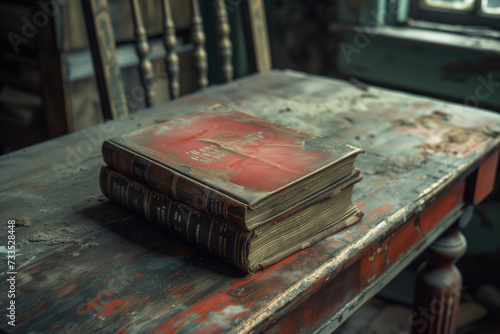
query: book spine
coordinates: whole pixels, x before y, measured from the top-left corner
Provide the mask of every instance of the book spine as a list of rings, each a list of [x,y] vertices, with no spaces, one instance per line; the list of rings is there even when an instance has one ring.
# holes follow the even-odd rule
[[[245,204],[235,201],[228,197],[209,188],[198,182],[190,180],[184,176],[144,158],[130,151],[124,149],[105,140],[102,147],[102,152],[105,163],[112,168],[124,174],[161,192],[174,199],[203,212],[210,216],[223,220],[245,230],[249,230],[246,224],[246,208]]]
[[[246,261],[249,248],[249,243],[255,233],[239,229],[231,225],[208,216],[195,209],[174,200],[165,195],[107,167],[102,167],[100,174],[100,185],[102,193],[109,199],[126,208],[144,217],[149,221],[160,225],[172,233],[180,237],[248,273],[250,272]]]

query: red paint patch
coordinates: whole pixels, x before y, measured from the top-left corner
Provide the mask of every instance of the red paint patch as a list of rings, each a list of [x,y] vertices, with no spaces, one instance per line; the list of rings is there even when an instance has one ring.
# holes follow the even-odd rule
[[[77,314],[81,316],[82,315],[86,314],[93,310],[97,309],[100,305],[100,302],[103,297],[107,297],[107,296],[111,297],[115,294],[111,292],[107,292],[105,293],[99,293],[97,297],[90,300],[89,302],[80,304],[77,308]]]
[[[126,334],[127,332],[127,330],[126,329],[122,329],[118,331],[117,334]]]
[[[181,289],[186,290],[188,290],[192,285],[192,283],[187,283],[177,288],[177,285],[173,287],[170,289],[169,290],[176,288],[173,292],[166,296],[168,297],[173,295],[180,291]]]
[[[131,308],[127,306],[121,306],[129,302],[128,300],[120,299],[116,299],[112,301],[101,305],[104,309],[98,313],[97,312],[97,316],[101,316],[104,315],[109,316],[116,313],[120,312],[127,311]]]
[[[360,211],[364,212],[365,210],[366,204],[369,202],[367,201],[362,201],[364,202],[355,203],[355,204],[358,208]]]
[[[423,211],[420,215],[420,219],[419,223],[423,234],[427,233],[447,214],[461,202],[462,202],[465,190],[465,179],[464,179],[445,194],[439,198]]]
[[[308,248],[292,255],[268,268],[257,272],[242,279],[237,280],[232,283],[230,288],[224,288],[205,299],[201,300],[188,310],[179,314],[161,325],[151,333],[175,332],[182,328],[188,321],[203,322],[203,330],[209,332],[218,332],[224,329],[224,324],[228,324],[236,317],[245,317],[252,312],[250,306],[253,301],[247,304],[242,305],[242,301],[246,298],[246,294],[237,293],[234,291],[241,287],[258,285],[259,281],[265,281],[276,272],[288,265],[294,265],[299,263],[298,258],[309,255]],[[276,285],[267,284],[257,291],[253,296],[268,294],[267,289],[269,289],[269,293],[276,293]],[[234,309],[229,312],[224,311],[230,306],[246,306],[235,313]],[[211,314],[215,312],[218,316],[213,319]],[[224,321],[217,321],[222,317]],[[282,281],[285,282],[285,276]],[[176,286],[177,290],[181,289]]]
[[[170,279],[172,277],[179,274],[181,272],[179,271],[169,276]]]
[[[311,247],[294,254],[266,269],[233,281],[230,286],[222,286],[207,296],[195,301],[194,305],[187,310],[179,313],[156,328],[152,333],[161,333],[181,331],[186,327],[192,326],[194,322],[203,324],[203,332],[222,332],[228,330],[235,318],[243,318],[262,307],[260,296],[266,296],[275,295],[279,289],[285,289],[296,282],[296,277],[300,274],[294,269],[294,265],[305,262],[314,263],[318,261],[318,257],[325,254],[318,251],[315,258],[310,257]],[[182,286],[177,285],[168,289],[169,293],[182,292],[186,299],[186,293],[182,290]],[[311,288],[316,289],[326,281],[324,276]],[[169,310],[170,306],[166,306],[161,312]],[[338,240],[332,240],[332,244],[337,244]],[[290,273],[291,277],[283,274],[285,272]],[[252,291],[251,295],[246,291]],[[276,273],[281,273],[277,277]]]
[[[349,241],[352,241],[354,238],[351,234],[345,233],[343,237],[343,239],[345,239]]]
[[[215,312],[224,317],[224,309],[231,304],[232,297],[227,294],[225,290],[214,294],[206,299],[199,302],[189,309],[183,312],[164,323],[151,332],[154,333],[158,333],[175,332],[182,328],[187,321],[204,322],[204,331],[213,332],[221,331],[221,327],[220,323],[212,322],[209,316],[210,313]],[[237,316],[243,316],[249,314],[251,310],[245,310]],[[235,315],[231,313],[231,317]]]
[[[492,191],[494,187],[495,183],[495,179],[496,173],[499,157],[499,151],[494,152],[488,159],[479,166],[477,176],[474,194],[473,204],[477,204],[484,200]]]
[[[397,231],[392,234],[389,239],[388,250],[388,256],[390,262],[395,262],[400,256],[408,251],[420,238],[420,232],[417,227],[415,223],[416,218],[413,218],[400,227]]]
[[[385,269],[387,264],[387,241],[385,241],[379,245],[361,259],[360,268],[360,273],[359,286],[360,288],[370,283],[374,279],[380,275]]]
[[[393,209],[393,205],[390,202],[384,201],[383,205],[377,208],[371,208],[369,209],[370,213],[375,214],[381,215],[386,213],[392,209]]]
[[[141,273],[136,273],[135,276],[138,277],[143,277],[144,275],[139,274]]]

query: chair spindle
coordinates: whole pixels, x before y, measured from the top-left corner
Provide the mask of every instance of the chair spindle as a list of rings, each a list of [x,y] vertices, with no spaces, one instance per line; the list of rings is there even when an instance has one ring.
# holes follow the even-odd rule
[[[154,76],[152,63],[149,59],[149,51],[150,49],[147,36],[142,17],[139,0],[131,0],[135,32],[135,39],[137,52],[140,60],[140,73],[143,87],[145,91],[145,98],[146,106],[149,107],[153,105],[153,100],[154,96],[153,85]]]
[[[173,21],[170,3],[170,0],[162,0],[163,14],[163,40],[165,48],[167,51],[167,70],[169,78],[169,89],[171,98],[177,98],[180,94],[179,71],[179,59],[175,48],[177,44],[175,25],[174,21]]]
[[[192,14],[191,41],[195,44],[195,50],[194,55],[198,72],[198,84],[200,88],[204,88],[208,85],[207,72],[208,68],[207,61],[207,54],[205,48],[205,35],[203,31],[203,21],[201,17],[199,4],[198,0],[191,0]]]
[[[231,81],[233,78],[232,53],[232,44],[230,39],[230,35],[231,29],[228,20],[228,16],[225,3],[225,0],[217,0],[216,4],[217,16],[218,19],[217,30],[219,37],[219,51],[222,61],[222,70],[224,77],[226,81]]]

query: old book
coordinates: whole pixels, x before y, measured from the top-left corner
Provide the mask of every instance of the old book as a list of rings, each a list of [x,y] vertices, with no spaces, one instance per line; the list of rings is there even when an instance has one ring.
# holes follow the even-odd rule
[[[289,210],[277,220],[266,223],[251,231],[244,230],[234,225],[207,215],[191,207],[174,200],[163,194],[149,187],[107,167],[102,167],[100,175],[100,186],[104,195],[118,204],[144,217],[151,222],[159,224],[175,235],[179,236],[216,256],[248,273],[264,268],[360,220],[363,215],[352,202],[351,197],[353,185],[362,178],[358,171],[349,176],[339,185],[329,187],[296,205],[293,210]]]
[[[216,218],[222,219],[246,230],[251,230],[273,219],[302,199],[306,198],[352,173],[356,156],[364,150],[342,142],[285,126],[220,105],[215,105],[207,110],[199,111],[174,120],[136,131],[104,142],[102,150],[105,163],[114,169],[171,197]]]

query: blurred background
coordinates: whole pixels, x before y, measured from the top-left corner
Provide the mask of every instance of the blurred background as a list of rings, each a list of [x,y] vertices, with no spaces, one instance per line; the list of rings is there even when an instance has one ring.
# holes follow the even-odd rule
[[[264,0],[274,68],[290,68],[316,74],[346,79],[355,78],[363,82],[424,95],[493,110],[500,111],[500,40],[500,2],[495,0],[317,0]],[[80,0],[0,0],[0,42],[1,48],[0,75],[0,152],[5,153],[43,140],[98,124],[101,119],[100,105]],[[138,59],[135,50],[132,16],[129,1],[108,0],[120,66],[128,95],[139,84]],[[170,0],[176,28],[182,73],[181,79],[182,95],[196,89],[196,77],[193,71],[193,45],[189,38],[191,8],[188,1]],[[165,71],[163,58],[165,54],[162,42],[162,17],[159,0],[145,0],[140,2],[151,49],[149,56],[153,63],[155,75],[160,76]],[[246,62],[246,47],[241,13],[243,0],[225,0],[232,31],[235,78],[251,73]],[[209,80],[211,84],[222,82],[217,53],[209,50],[217,48],[215,0],[200,1],[207,38],[206,45],[209,57]],[[155,86],[158,102],[169,99],[165,81]],[[145,106],[140,97],[128,105],[132,112]]]

